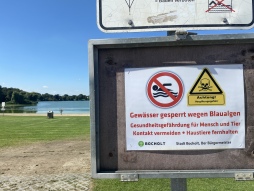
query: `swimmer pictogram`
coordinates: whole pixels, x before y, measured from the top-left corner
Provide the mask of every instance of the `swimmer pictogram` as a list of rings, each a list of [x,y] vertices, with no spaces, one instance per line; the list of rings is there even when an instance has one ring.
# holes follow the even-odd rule
[[[153,85],[153,87],[152,87],[155,92],[154,94],[153,92],[153,96],[154,98],[162,96],[160,97],[169,97],[169,95],[161,88],[157,85]],[[166,89],[171,93],[176,97],[177,97],[178,93],[179,92],[175,92],[171,89]],[[163,83],[165,84],[161,84],[166,88],[168,86],[172,86],[172,84],[170,83]]]

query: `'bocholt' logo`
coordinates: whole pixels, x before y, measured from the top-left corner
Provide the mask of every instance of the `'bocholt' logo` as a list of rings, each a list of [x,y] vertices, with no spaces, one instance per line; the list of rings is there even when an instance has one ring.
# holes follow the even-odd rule
[[[143,141],[139,141],[138,144],[141,148],[142,147],[144,146],[144,142]]]

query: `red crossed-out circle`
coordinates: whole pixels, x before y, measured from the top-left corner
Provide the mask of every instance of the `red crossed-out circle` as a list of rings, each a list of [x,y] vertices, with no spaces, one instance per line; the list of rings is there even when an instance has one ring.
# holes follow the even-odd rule
[[[147,95],[150,101],[155,105],[162,108],[169,108],[175,106],[181,99],[183,95],[183,85],[182,81],[179,76],[171,72],[159,72],[151,77],[148,82],[147,87]],[[161,77],[165,77],[165,76],[169,78],[169,80],[173,80],[172,79],[176,81],[179,88],[179,91],[177,97],[174,96],[174,95],[157,79]],[[166,100],[166,103],[162,103],[154,98],[152,92],[152,86],[154,83],[162,89],[168,96],[167,98],[172,98],[167,102]]]

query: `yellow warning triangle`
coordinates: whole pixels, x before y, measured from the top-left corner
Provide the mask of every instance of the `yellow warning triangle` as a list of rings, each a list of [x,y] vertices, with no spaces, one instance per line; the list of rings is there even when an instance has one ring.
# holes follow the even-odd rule
[[[219,105],[225,105],[226,103],[226,97],[223,91],[218,84],[207,68],[204,68],[200,75],[199,76],[190,90],[187,97],[188,105],[189,106],[200,106]]]
[[[219,85],[213,77],[207,68],[203,68],[205,69],[203,70],[193,86],[190,91],[189,94],[223,94],[223,92]]]

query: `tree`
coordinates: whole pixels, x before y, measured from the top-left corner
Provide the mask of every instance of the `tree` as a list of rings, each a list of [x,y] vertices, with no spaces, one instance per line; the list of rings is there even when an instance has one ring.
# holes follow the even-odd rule
[[[2,86],[0,86],[0,102],[3,102],[3,97],[2,90]]]
[[[21,93],[14,91],[12,95],[11,101],[12,103],[21,104],[26,103],[24,101],[24,97]]]
[[[39,98],[41,95],[38,93],[33,92],[32,94],[31,92],[30,99],[32,101],[37,102]]]
[[[79,94],[76,98],[78,100],[84,100],[85,98],[83,94]]]
[[[68,101],[69,99],[69,98],[68,94],[64,94],[62,99],[64,100],[62,101]]]
[[[12,90],[7,89],[6,94],[6,99],[7,103],[9,100],[10,102],[12,97],[13,91]]]
[[[39,96],[40,94],[34,92],[30,93],[26,92],[25,96],[25,100],[27,100],[29,102],[37,102],[39,98]]]
[[[22,104],[32,104],[37,102],[38,101],[74,101],[89,100],[89,96],[83,95],[84,94],[74,95],[67,95],[69,94],[59,95],[60,94],[53,95],[48,93],[42,94],[35,92],[28,92],[15,88],[11,88],[1,87],[0,85],[0,103],[3,102],[7,102]]]
[[[43,100],[44,101],[53,101],[54,99],[53,95],[46,93],[44,94],[42,94]]]
[[[62,99],[60,95],[59,94],[55,94],[57,95],[54,95],[54,100],[57,101],[61,101]]]

